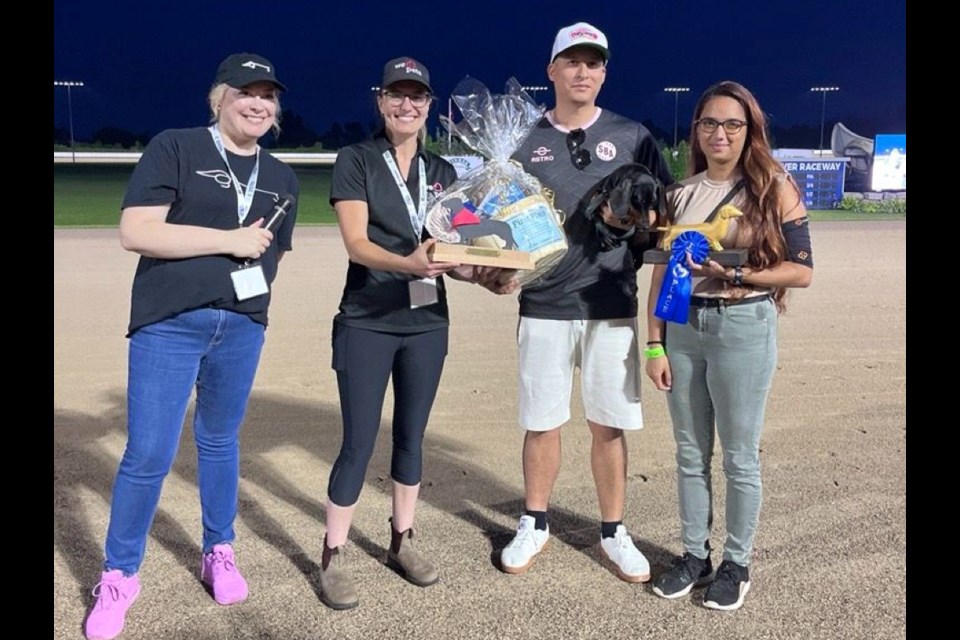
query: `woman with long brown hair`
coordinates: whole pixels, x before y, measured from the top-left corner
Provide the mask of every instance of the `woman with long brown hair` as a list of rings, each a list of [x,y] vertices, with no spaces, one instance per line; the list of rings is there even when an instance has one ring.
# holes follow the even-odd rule
[[[723,248],[748,250],[744,266],[725,266],[712,259],[697,262],[688,252],[684,266],[691,276],[689,310],[683,317],[669,318],[660,295],[668,265],[654,267],[648,303],[647,375],[667,396],[677,449],[679,507],[684,554],[655,580],[653,591],[664,598],[681,598],[697,585],[709,583],[703,600],[705,607],[723,610],[739,609],[751,584],[748,569],[761,506],[760,443],[766,403],[776,365],[778,314],[786,309],[784,295],[788,288],[810,286],[813,268],[807,214],[797,185],[772,155],[764,115],[755,97],[743,85],[725,80],[707,89],[696,106],[691,134],[691,157],[687,177],[666,191],[666,213],[674,224],[701,224],[726,200],[744,214],[730,220]],[[726,483],[726,535],[720,567],[713,573],[709,540],[713,518],[711,466],[715,434],[720,438]]]

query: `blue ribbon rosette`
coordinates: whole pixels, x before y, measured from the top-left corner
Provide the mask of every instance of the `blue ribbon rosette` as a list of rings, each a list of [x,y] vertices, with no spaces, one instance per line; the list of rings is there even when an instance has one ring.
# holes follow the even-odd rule
[[[655,316],[663,320],[680,324],[684,324],[688,321],[689,306],[692,289],[692,277],[687,265],[686,254],[690,254],[693,261],[701,264],[709,254],[709,243],[702,233],[694,231],[687,231],[680,234],[671,244],[671,254],[662,283],[655,310]]]

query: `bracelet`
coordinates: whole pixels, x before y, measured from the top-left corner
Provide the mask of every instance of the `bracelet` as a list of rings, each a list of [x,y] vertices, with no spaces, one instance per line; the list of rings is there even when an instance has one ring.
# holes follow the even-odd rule
[[[661,341],[657,341],[659,340],[655,341],[649,341],[646,343],[648,346],[653,345],[661,345],[665,344]]]
[[[652,359],[666,356],[665,350],[662,344],[657,346],[648,348],[644,350],[644,356],[648,359]]]
[[[739,265],[734,268],[734,273],[730,283],[734,286],[743,286],[744,284],[743,277],[744,279],[744,274],[742,269]]]

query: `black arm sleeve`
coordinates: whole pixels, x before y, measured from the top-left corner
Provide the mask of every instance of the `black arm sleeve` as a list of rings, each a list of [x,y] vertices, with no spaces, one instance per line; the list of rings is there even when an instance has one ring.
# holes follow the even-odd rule
[[[787,249],[788,259],[792,262],[813,268],[811,239],[809,232],[809,220],[807,216],[783,223],[781,229]]]

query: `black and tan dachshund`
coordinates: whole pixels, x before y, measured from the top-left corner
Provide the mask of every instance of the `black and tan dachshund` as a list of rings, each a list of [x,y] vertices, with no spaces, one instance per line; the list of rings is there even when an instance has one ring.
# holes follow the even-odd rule
[[[618,168],[595,185],[583,198],[577,210],[594,221],[601,247],[607,251],[635,233],[648,233],[659,225],[662,219],[661,210],[662,184],[643,164],[631,163]],[[601,206],[607,201],[613,214],[622,224],[631,226],[634,230],[624,234],[622,230],[614,230],[603,221]],[[651,225],[648,214],[652,209],[656,214],[656,221]]]

